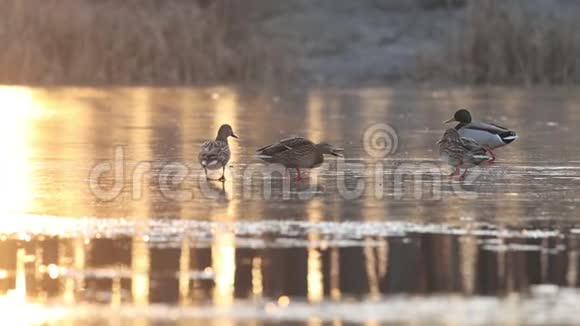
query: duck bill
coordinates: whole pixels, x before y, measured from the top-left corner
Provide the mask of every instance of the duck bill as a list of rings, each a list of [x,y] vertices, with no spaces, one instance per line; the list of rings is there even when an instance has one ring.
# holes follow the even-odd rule
[[[239,138],[236,134],[235,135],[232,131],[231,136],[237,139],[239,139]]]
[[[443,122],[444,124],[447,123],[455,122],[456,121],[455,118],[452,118]]]
[[[343,157],[342,151],[343,153],[344,149],[340,148],[336,148],[338,149],[333,149],[330,154],[337,157]]]

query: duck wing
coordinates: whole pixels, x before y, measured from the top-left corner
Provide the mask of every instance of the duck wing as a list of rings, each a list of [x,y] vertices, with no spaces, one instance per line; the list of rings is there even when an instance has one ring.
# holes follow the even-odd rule
[[[230,152],[229,147],[227,143],[222,141],[206,141],[201,145],[201,149],[198,156],[199,161],[202,166],[207,167],[220,167],[226,164],[229,160],[230,156]]]
[[[504,127],[494,124],[478,122],[473,122],[469,124],[464,126],[465,131],[462,135],[472,137],[485,144],[490,146],[493,148],[507,144],[508,144],[518,139],[518,137],[515,132],[508,129]]]
[[[478,165],[484,162],[493,159],[488,154],[486,149],[473,139],[465,137],[461,137],[459,140],[459,145],[463,150],[463,160],[474,164]]]
[[[479,130],[484,131],[492,134],[501,135],[507,132],[511,132],[510,130],[504,127],[500,126],[496,124],[487,123],[474,121],[462,127],[466,129]]]
[[[470,138],[465,137],[461,137],[459,140],[462,147],[466,149],[468,151],[473,153],[477,155],[485,155],[487,152],[487,150],[477,142],[474,140]]]
[[[274,144],[265,146],[256,151],[261,155],[271,156],[290,150],[305,146],[311,146],[315,144],[307,139],[303,137],[290,137],[292,138],[287,138],[280,141]]]

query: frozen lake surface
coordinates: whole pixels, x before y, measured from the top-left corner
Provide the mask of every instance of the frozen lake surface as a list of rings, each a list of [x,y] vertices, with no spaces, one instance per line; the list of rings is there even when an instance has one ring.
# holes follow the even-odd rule
[[[580,97],[577,89],[411,89],[383,88],[354,90],[294,89],[282,92],[237,88],[190,89],[186,88],[62,88],[40,89],[2,87],[0,92],[5,120],[0,136],[6,153],[0,172],[3,183],[0,211],[0,312],[13,325],[125,325],[169,325],[192,324],[267,325],[282,321],[294,325],[376,325],[384,321],[405,324],[578,324],[576,308],[580,303],[578,192],[580,188]],[[441,124],[460,107],[468,107],[477,118],[496,122],[516,130],[521,139],[496,151],[499,160],[494,165],[473,169],[464,183],[446,177],[452,170],[438,161],[436,142],[447,126]],[[306,181],[293,181],[280,167],[269,166],[254,157],[256,148],[295,134],[345,148],[345,159],[330,158],[323,166],[306,174]],[[206,181],[196,159],[200,142],[213,138],[221,123],[230,123],[241,139],[230,141],[232,156],[224,184]]]

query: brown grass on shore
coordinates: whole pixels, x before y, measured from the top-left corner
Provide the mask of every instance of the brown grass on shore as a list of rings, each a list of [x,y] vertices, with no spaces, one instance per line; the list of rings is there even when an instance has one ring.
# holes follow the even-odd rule
[[[544,1],[494,0],[477,0],[468,2],[466,13],[456,31],[443,51],[437,54],[423,55],[419,69],[425,74],[424,78],[441,77],[472,83],[498,83],[553,84],[576,83],[580,82],[580,16],[578,7],[566,11],[566,5]]]
[[[247,12],[252,8],[244,5],[244,1],[214,0],[208,1],[158,0],[41,0],[2,0],[0,4],[0,83],[45,84],[150,84],[157,85],[265,80],[285,73],[283,56],[263,42],[256,40],[247,21]]]

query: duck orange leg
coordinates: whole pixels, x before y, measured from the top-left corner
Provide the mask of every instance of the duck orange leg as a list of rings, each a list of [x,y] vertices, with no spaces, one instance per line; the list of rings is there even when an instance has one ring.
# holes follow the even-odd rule
[[[299,168],[296,168],[297,172],[297,176],[296,179],[297,181],[301,181],[302,179],[301,175],[300,170]]]
[[[487,152],[491,155],[492,159],[487,162],[490,163],[490,164],[495,162],[496,158],[495,154],[493,152],[490,147],[487,147],[485,148]]]
[[[467,174],[468,169],[465,169],[464,173],[459,177],[459,180],[463,181],[464,179],[465,181],[465,177]]]
[[[452,174],[449,175],[449,177],[453,177],[457,175],[459,175],[460,171],[459,167],[456,167]]]

